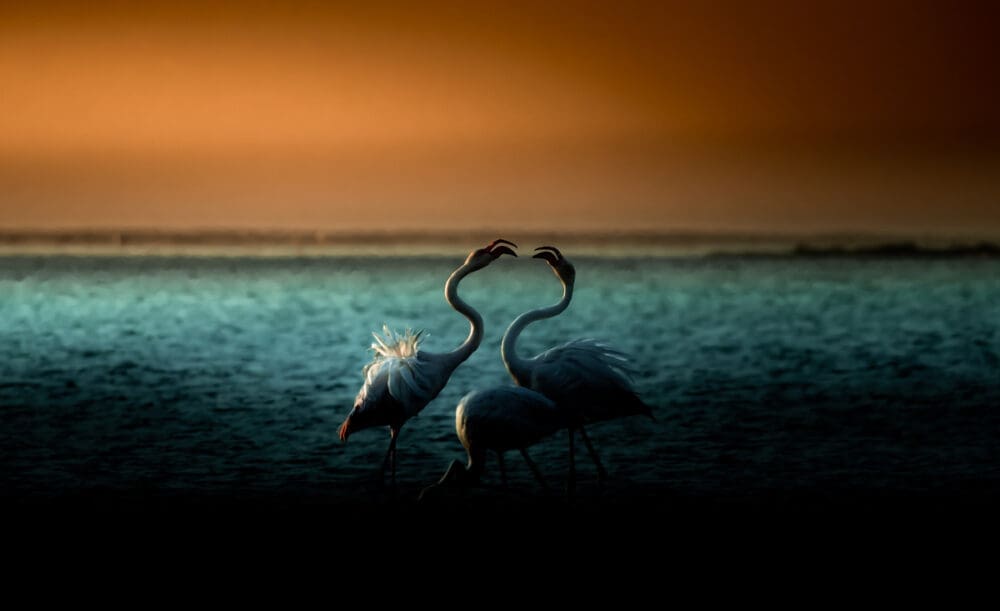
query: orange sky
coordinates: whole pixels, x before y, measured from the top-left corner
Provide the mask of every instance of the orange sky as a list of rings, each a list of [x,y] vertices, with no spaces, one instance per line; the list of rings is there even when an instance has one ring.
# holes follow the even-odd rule
[[[366,9],[326,2],[94,4],[39,2],[28,8],[0,7],[0,227],[217,227],[363,229],[454,227],[676,228],[794,230],[1000,231],[1000,83],[992,63],[995,20],[984,3],[861,2],[648,3],[468,3],[370,4]]]

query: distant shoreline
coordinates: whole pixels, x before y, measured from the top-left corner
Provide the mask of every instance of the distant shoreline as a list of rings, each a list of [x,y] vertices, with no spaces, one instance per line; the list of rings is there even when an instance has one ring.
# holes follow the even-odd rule
[[[0,255],[40,255],[49,254],[141,256],[145,255],[196,256],[411,256],[449,255],[501,236],[517,241],[525,254],[537,245],[550,244],[577,255],[626,256],[808,257],[813,258],[851,257],[1000,257],[1000,241],[977,238],[892,236],[868,234],[799,234],[683,231],[577,232],[511,231],[357,232],[273,230],[269,231],[211,230],[176,231],[172,230],[0,230]]]

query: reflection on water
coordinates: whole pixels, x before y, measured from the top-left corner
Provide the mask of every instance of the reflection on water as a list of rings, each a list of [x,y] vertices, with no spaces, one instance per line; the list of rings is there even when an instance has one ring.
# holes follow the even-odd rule
[[[364,431],[342,446],[335,434],[359,387],[372,331],[383,324],[427,329],[429,350],[447,350],[463,340],[468,324],[443,302],[443,281],[461,258],[294,258],[0,257],[0,434],[3,450],[2,495],[17,497],[57,496],[76,492],[231,495],[288,495],[337,499],[366,494],[388,440],[383,430]],[[657,410],[657,423],[638,418],[595,426],[592,434],[612,475],[611,489],[697,495],[749,494],[756,491],[874,489],[939,492],[1000,488],[998,445],[1000,390],[1000,261],[995,259],[577,258],[577,296],[564,315],[528,328],[520,350],[532,353],[573,337],[592,336],[610,341],[635,357],[640,392]],[[500,333],[518,312],[558,300],[559,283],[540,261],[525,259],[499,261],[462,282],[461,293],[486,319],[486,341],[456,373],[443,393],[403,429],[399,449],[401,486],[416,488],[438,477],[450,460],[464,456],[454,432],[453,409],[459,397],[472,388],[508,382],[498,355]],[[540,444],[532,453],[553,482],[566,470],[563,436]],[[518,461],[508,461],[516,484],[531,490],[531,474]],[[589,462],[579,461],[585,487]]]

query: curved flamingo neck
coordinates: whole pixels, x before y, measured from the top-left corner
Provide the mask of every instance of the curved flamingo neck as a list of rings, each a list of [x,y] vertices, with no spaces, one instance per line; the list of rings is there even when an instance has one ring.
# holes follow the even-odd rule
[[[452,307],[470,321],[470,331],[465,341],[456,349],[447,354],[454,359],[455,367],[468,358],[481,344],[483,337],[483,320],[480,314],[460,297],[457,291],[460,281],[475,270],[470,269],[468,265],[463,264],[450,275],[445,286],[445,298]]]
[[[560,301],[552,305],[528,311],[517,317],[510,325],[504,335],[501,344],[501,357],[509,373],[520,386],[527,386],[530,375],[531,364],[529,360],[518,356],[516,350],[516,343],[523,330],[533,322],[557,316],[567,308],[572,298],[574,284],[566,282],[560,277],[563,288],[563,293]]]

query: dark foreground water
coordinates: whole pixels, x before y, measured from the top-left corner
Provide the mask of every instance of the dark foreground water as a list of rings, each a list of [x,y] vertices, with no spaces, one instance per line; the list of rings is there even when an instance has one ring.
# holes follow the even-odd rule
[[[359,386],[372,330],[385,323],[428,330],[427,350],[446,350],[463,340],[468,324],[442,301],[442,283],[459,259],[316,258],[312,259],[12,257],[0,258],[0,493],[8,503],[79,501],[138,504],[176,499],[365,505],[412,498],[464,453],[454,433],[454,406],[461,395],[476,387],[508,383],[498,353],[499,337],[516,313],[558,300],[559,283],[540,260],[506,258],[463,282],[460,293],[483,313],[487,325],[484,346],[456,372],[447,390],[404,428],[399,445],[399,484],[396,498],[376,485],[376,475],[389,435],[380,428],[361,432],[344,445],[335,436]],[[608,340],[633,356],[639,390],[656,409],[657,422],[635,419],[594,426],[591,432],[611,476],[601,489],[584,454],[579,455],[580,498],[661,502],[838,503],[861,499],[969,499],[995,502],[1000,496],[1000,267],[998,259],[774,258],[577,259],[578,289],[572,306],[561,317],[533,325],[520,342],[522,351],[534,353],[569,338],[590,336]],[[520,458],[510,454],[511,491],[498,491],[496,470],[487,473],[485,496],[524,505],[543,497]],[[555,488],[566,471],[565,435],[558,435],[531,450]]]

